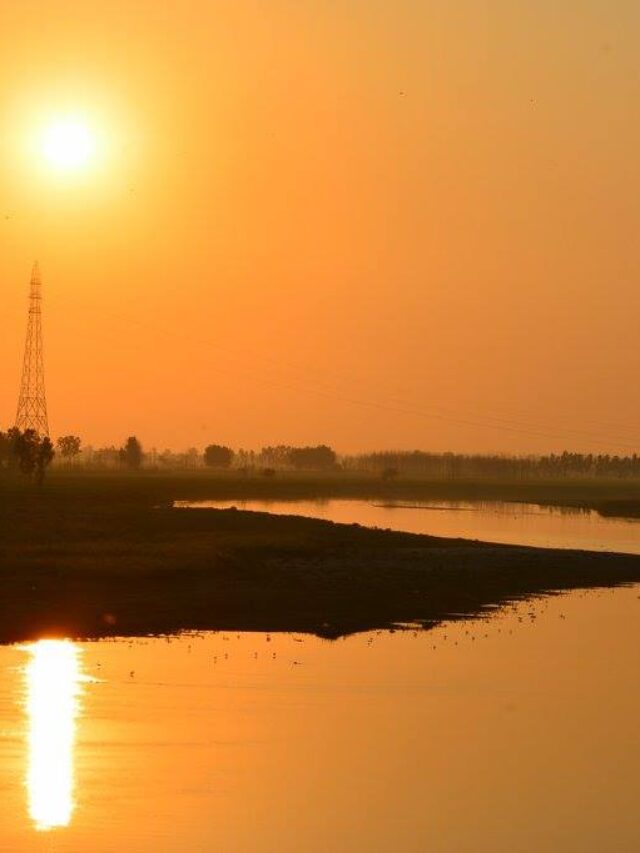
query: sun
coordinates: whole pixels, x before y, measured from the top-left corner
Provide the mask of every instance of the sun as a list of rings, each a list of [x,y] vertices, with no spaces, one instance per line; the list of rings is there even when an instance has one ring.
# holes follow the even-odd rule
[[[42,136],[41,145],[42,153],[50,165],[59,170],[73,170],[81,168],[89,162],[94,154],[95,142],[93,135],[87,125],[78,119],[66,118],[54,122],[45,129]]]

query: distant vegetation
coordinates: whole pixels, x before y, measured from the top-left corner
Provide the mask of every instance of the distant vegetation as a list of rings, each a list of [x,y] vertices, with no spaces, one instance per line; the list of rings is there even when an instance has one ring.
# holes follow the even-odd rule
[[[48,437],[40,437],[36,431],[29,429],[22,431],[14,427],[5,432],[0,432],[0,469],[7,474],[17,473],[34,479],[37,484],[42,485],[46,471],[53,459],[55,454],[52,443]]]
[[[131,470],[138,470],[142,465],[144,459],[144,455],[141,444],[135,436],[131,436],[126,441],[125,445],[119,450],[118,455],[120,463],[125,467]]]
[[[203,454],[205,463],[208,467],[217,468],[229,468],[232,464],[235,455],[232,449],[225,446],[212,444],[206,447]]]
[[[301,447],[285,445],[267,446],[258,451],[231,448],[221,444],[209,444],[201,454],[195,447],[181,453],[166,450],[161,453],[154,449],[144,454],[140,464],[146,468],[158,470],[191,470],[205,467],[221,470],[235,470],[245,475],[253,474],[272,477],[287,471],[345,472],[372,475],[386,481],[410,478],[436,480],[512,479],[618,478],[640,479],[640,455],[621,456],[604,454],[584,454],[565,452],[559,454],[520,456],[442,453],[420,451],[379,452],[367,454],[340,456],[328,445]],[[122,451],[109,447],[96,450],[89,448],[82,454],[86,467],[115,468],[122,464]]]
[[[440,453],[414,452],[380,452],[347,457],[343,461],[344,466],[350,470],[377,473],[384,477],[419,477],[425,479],[548,479],[581,477],[640,478],[640,456],[636,454],[628,456],[584,454],[567,452],[538,456],[522,456]]]
[[[142,468],[153,470],[190,470],[201,468],[224,470],[232,469],[244,474],[254,473],[264,476],[274,476],[280,471],[341,471],[342,467],[334,450],[326,445],[299,447],[285,445],[269,446],[257,451],[239,449],[235,451],[230,447],[220,444],[208,444],[201,453],[195,447],[179,453],[169,450],[159,451],[154,448],[145,452],[138,438],[134,436],[129,437],[121,448],[113,445],[100,448],[82,447],[81,440],[76,436],[63,436],[57,443],[61,458],[68,463],[73,461],[75,467],[100,470],[124,468],[131,470]]]
[[[62,436],[57,439],[56,446],[61,457],[69,463],[81,453],[81,440],[78,436],[72,435],[65,435],[67,436]]]
[[[296,470],[307,470],[330,471],[339,469],[337,454],[329,447],[325,445],[320,445],[313,447],[293,447],[287,446],[267,447],[262,449],[259,456],[260,464],[276,468],[290,468]]]
[[[235,472],[243,476],[275,477],[288,472],[344,473],[372,477],[388,483],[398,480],[456,481],[588,479],[599,478],[640,479],[640,455],[585,454],[566,452],[558,454],[517,456],[481,454],[434,453],[423,451],[383,451],[365,454],[340,456],[328,445],[304,446],[268,445],[258,451],[232,448],[223,444],[211,443],[201,451],[193,447],[183,452],[146,450],[137,436],[129,436],[120,447],[114,445],[98,448],[83,445],[80,437],[72,434],[59,437],[56,442],[57,454],[48,439],[40,439],[32,430],[22,433],[14,428],[0,434],[0,472],[19,472],[33,476],[41,482],[48,466],[56,456],[54,465],[90,470],[138,470],[171,471],[203,469]]]

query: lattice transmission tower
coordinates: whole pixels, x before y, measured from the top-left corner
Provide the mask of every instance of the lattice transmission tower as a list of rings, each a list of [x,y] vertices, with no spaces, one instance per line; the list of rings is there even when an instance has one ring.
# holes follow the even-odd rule
[[[33,429],[41,436],[49,436],[49,431],[45,391],[42,334],[42,288],[39,267],[36,261],[33,267],[30,284],[28,320],[21,382],[15,426],[21,430]]]

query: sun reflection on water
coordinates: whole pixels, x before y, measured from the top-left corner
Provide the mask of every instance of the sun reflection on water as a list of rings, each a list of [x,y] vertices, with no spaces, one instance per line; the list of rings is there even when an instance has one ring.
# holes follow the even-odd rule
[[[78,648],[69,640],[44,640],[25,647],[31,657],[25,671],[27,692],[26,707],[28,719],[28,768],[26,781],[30,817],[39,831],[68,826],[73,812],[74,774],[73,757],[76,723],[79,707],[80,686],[82,679]]]

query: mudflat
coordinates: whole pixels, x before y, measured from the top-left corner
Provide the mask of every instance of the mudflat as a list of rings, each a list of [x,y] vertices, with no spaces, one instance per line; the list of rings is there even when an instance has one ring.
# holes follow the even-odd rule
[[[424,484],[383,484],[336,478],[294,479],[272,482],[240,477],[80,475],[55,475],[40,490],[17,479],[0,482],[0,642],[11,642],[53,634],[85,638],[211,629],[311,632],[329,638],[356,631],[411,624],[428,627],[442,620],[471,616],[514,599],[572,589],[640,582],[639,556],[509,546],[385,531],[298,517],[234,510],[174,509],[174,499],[335,496],[390,498],[451,497]],[[597,501],[635,501],[634,491],[619,493],[599,486]],[[580,505],[576,486],[569,499]]]

